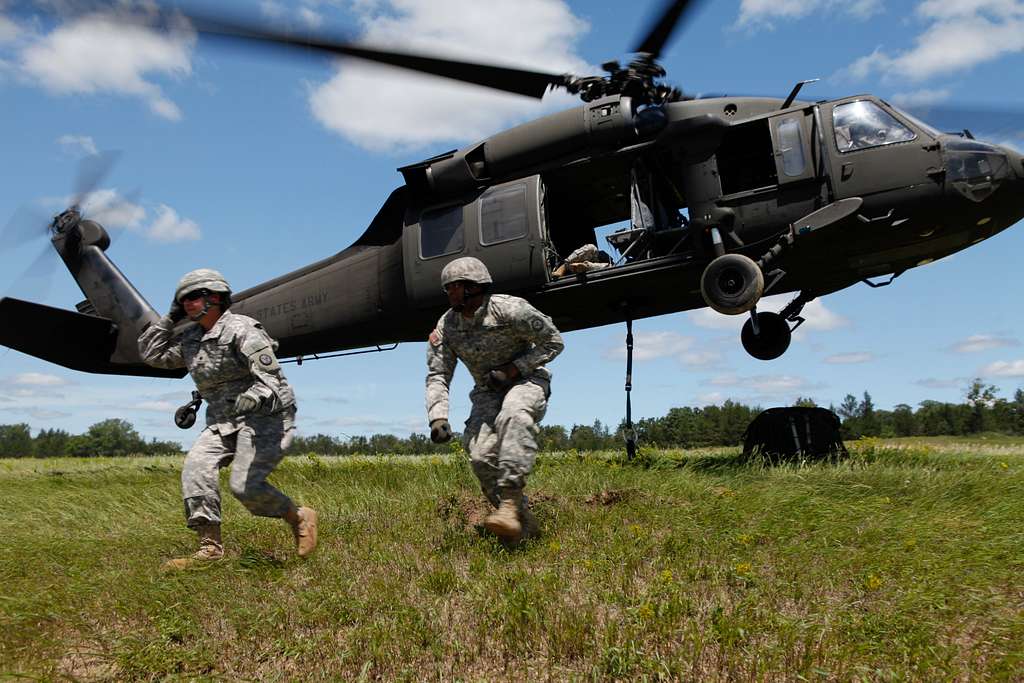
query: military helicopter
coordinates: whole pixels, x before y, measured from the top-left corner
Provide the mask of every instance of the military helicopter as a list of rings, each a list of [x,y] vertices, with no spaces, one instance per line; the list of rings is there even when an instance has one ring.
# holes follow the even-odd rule
[[[720,313],[748,316],[740,336],[743,347],[754,357],[768,361],[784,354],[807,302],[860,282],[881,287],[908,270],[972,246],[1024,218],[1024,159],[1011,149],[974,139],[970,132],[942,133],[877,97],[867,94],[813,102],[797,100],[803,81],[785,97],[690,97],[666,83],[658,58],[692,1],[672,0],[657,16],[628,64],[606,63],[604,76],[574,77],[367,48],[327,37],[298,36],[243,21],[195,13],[186,15],[198,33],[229,40],[354,57],[537,98],[554,87],[578,95],[583,104],[497,133],[482,141],[399,168],[405,183],[391,193],[359,240],[339,253],[233,295],[233,311],[259,319],[281,344],[280,356],[300,362],[330,354],[424,339],[446,304],[439,286],[441,269],[453,258],[470,255],[486,262],[498,290],[526,297],[568,331],[709,306]],[[73,205],[49,224],[49,239],[87,298],[72,312],[12,298],[0,299],[0,319],[22,322],[0,327],[0,344],[84,372],[149,376],[181,376],[142,364],[136,348],[137,335],[159,315],[108,257],[108,232]],[[578,247],[595,244],[597,228],[622,223],[628,226],[608,236],[610,265],[563,274],[558,267]],[[797,295],[778,313],[756,310],[762,296],[791,292]]]

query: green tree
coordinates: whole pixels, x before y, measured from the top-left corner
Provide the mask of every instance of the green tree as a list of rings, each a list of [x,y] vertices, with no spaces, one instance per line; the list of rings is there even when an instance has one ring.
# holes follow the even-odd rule
[[[537,437],[539,450],[547,452],[558,451],[564,451],[569,449],[569,436],[565,427],[561,425],[541,425],[539,429],[538,438]]]
[[[100,422],[90,426],[85,435],[80,439],[71,439],[69,443],[69,450],[71,454],[79,457],[96,456],[124,456],[144,453],[146,444],[130,423],[122,419],[112,418]]]
[[[895,406],[892,416],[894,434],[897,436],[913,436],[916,432],[916,422],[913,410],[911,406],[906,404],[899,404]]]
[[[879,436],[881,432],[881,425],[869,392],[865,391],[861,402],[859,403],[857,411],[860,422],[862,436]]]
[[[68,447],[71,436],[68,432],[58,429],[43,429],[36,436],[34,440],[34,450],[36,457],[44,458],[65,456],[69,454]]]
[[[812,398],[808,397],[798,397],[793,404],[794,407],[817,407],[816,402]]]
[[[20,423],[12,425],[0,425],[0,457],[8,457],[12,458],[31,457],[33,453],[33,442],[28,424]]]
[[[970,415],[967,427],[969,433],[977,433],[985,430],[988,426],[988,413],[995,402],[998,389],[993,385],[987,385],[979,378],[974,378],[966,390],[966,398],[967,404],[970,408]]]

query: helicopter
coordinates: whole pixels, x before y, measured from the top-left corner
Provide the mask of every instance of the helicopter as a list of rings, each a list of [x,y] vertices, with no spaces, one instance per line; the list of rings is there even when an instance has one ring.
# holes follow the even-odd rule
[[[746,317],[740,342],[752,357],[770,361],[785,353],[807,302],[861,282],[881,287],[908,270],[956,252],[997,234],[1024,217],[1024,160],[1015,150],[975,139],[969,132],[943,133],[870,93],[812,102],[797,99],[805,82],[797,83],[787,97],[692,97],[665,83],[659,56],[693,2],[669,1],[637,46],[629,64],[605,63],[605,75],[578,77],[372,49],[323,36],[300,36],[235,19],[189,12],[187,18],[199,33],[224,39],[363,59],[537,98],[556,88],[578,95],[582,104],[497,133],[475,143],[399,168],[405,183],[390,194],[362,236],[340,253],[233,295],[233,311],[256,318],[280,344],[280,356],[297,361],[333,353],[424,339],[447,303],[439,286],[441,269],[455,257],[476,256],[489,267],[498,291],[526,297],[566,332],[708,306],[721,313]],[[0,317],[26,324],[2,326],[0,344],[78,371],[145,376],[182,376],[142,364],[136,346],[137,335],[159,315],[107,255],[111,240],[107,230],[74,205],[54,219],[48,229],[53,246],[86,297],[73,312],[12,298],[0,299]],[[624,222],[629,226],[609,235],[609,266],[559,276],[559,267],[573,250],[596,243],[596,229]],[[756,310],[763,296],[789,293],[796,295],[779,313]]]

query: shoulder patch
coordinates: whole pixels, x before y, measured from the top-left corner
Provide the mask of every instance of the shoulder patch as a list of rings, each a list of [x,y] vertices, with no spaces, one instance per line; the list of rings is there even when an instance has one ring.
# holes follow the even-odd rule
[[[273,357],[268,354],[264,353],[259,355],[259,360],[262,365],[269,366],[273,365]]]
[[[429,335],[428,338],[429,343],[433,346],[439,346],[442,340],[440,335],[435,328]]]

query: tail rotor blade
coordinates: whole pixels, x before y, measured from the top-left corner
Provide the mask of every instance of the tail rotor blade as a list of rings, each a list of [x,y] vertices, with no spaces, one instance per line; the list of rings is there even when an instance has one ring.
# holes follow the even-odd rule
[[[70,206],[75,207],[80,206],[87,196],[98,188],[102,181],[107,177],[120,156],[120,151],[110,150],[87,156],[80,163],[75,188],[75,198]]]
[[[31,290],[33,299],[45,299],[49,292],[57,264],[58,257],[51,244],[46,244],[36,257],[31,261],[27,267],[11,284],[8,289],[11,292],[26,292]]]
[[[6,250],[15,249],[48,234],[48,226],[51,220],[37,208],[22,205],[15,213],[0,232],[0,247]]]

